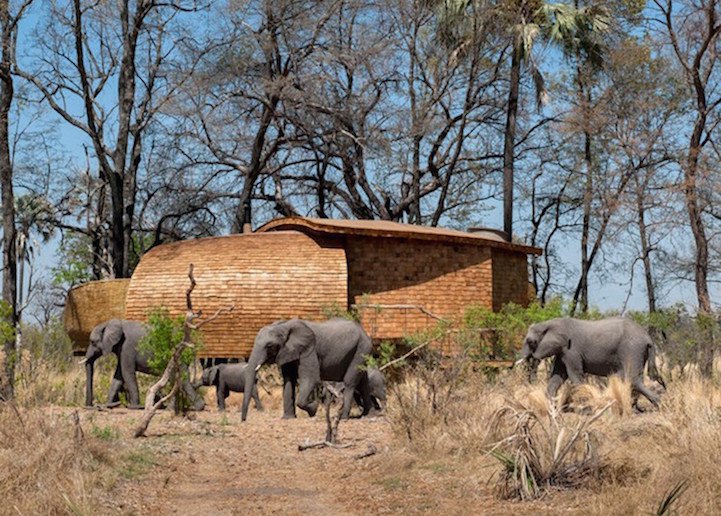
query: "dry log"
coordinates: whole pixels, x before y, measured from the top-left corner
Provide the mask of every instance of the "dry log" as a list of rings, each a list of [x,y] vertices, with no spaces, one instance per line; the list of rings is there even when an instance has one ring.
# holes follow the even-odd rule
[[[377,449],[373,444],[369,445],[366,451],[362,453],[358,454],[354,456],[354,459],[359,460],[369,457],[376,454],[378,451]]]

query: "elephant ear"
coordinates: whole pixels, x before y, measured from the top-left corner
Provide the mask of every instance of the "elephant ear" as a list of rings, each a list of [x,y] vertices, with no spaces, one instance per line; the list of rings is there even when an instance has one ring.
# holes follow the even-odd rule
[[[114,348],[121,343],[124,338],[124,333],[121,320],[113,319],[106,323],[102,339],[99,346],[104,356],[113,352]]]
[[[107,325],[107,322],[96,325],[90,333],[89,339],[92,344],[94,342],[99,343],[103,338],[103,334]]]
[[[276,358],[276,362],[280,366],[293,361],[297,361],[311,353],[315,351],[315,336],[311,329],[304,323],[299,320],[293,320],[285,323],[287,331],[285,341],[281,345]]]
[[[569,340],[567,335],[560,328],[554,327],[549,327],[543,334],[537,345],[536,349],[533,353],[533,357],[539,360],[559,354],[564,349],[568,346]]]
[[[218,366],[214,366],[210,368],[209,377],[209,385],[217,385],[217,381],[219,372],[219,368]]]

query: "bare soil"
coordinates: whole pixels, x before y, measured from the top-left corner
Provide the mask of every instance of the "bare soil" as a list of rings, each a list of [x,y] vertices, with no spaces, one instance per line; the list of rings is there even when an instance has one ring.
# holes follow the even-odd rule
[[[339,439],[348,448],[297,449],[300,443],[321,441],[325,434],[325,418],[321,410],[316,418],[308,418],[304,413],[294,420],[282,420],[279,408],[268,408],[263,413],[251,409],[247,422],[241,423],[236,401],[224,414],[213,408],[191,415],[192,419],[173,417],[169,411],[161,412],[152,422],[146,438],[130,439],[132,427],[141,412],[122,408],[104,411],[88,410],[80,413],[84,432],[99,435],[117,450],[120,479],[98,502],[105,513],[179,514],[236,514],[248,512],[259,514],[332,514],[445,512],[453,514],[482,510],[518,512],[509,507],[502,511],[486,489],[479,485],[480,476],[468,476],[461,457],[449,461],[420,464],[394,450],[389,425],[385,417],[353,418],[340,424]],[[355,458],[373,446],[377,454],[361,459]]]

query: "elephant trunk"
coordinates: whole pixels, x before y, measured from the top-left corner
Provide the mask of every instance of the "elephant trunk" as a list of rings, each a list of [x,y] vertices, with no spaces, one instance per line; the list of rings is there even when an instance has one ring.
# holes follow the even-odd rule
[[[255,388],[257,371],[265,362],[267,358],[267,352],[265,348],[258,348],[254,347],[245,370],[245,383],[243,397],[243,402],[241,412],[241,421],[245,421],[247,417],[247,414],[251,398]]]
[[[527,343],[524,343],[520,353],[520,358],[514,362],[513,367],[518,366],[532,357],[532,351],[528,345]]]

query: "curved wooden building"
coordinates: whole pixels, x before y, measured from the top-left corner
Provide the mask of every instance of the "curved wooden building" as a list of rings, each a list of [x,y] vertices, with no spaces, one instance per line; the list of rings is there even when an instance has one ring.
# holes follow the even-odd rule
[[[494,231],[465,232],[380,221],[315,219],[291,217],[271,221],[253,233],[184,241],[158,246],[144,255],[128,283],[124,306],[119,299],[113,309],[101,314],[107,304],[87,305],[99,322],[123,313],[126,319],[144,320],[154,307],[166,307],[173,315],[184,314],[189,264],[194,263],[197,286],[193,294],[194,305],[208,317],[219,308],[234,305],[233,313],[223,315],[203,328],[205,349],[199,354],[203,357],[235,358],[249,356],[257,330],[270,322],[290,318],[323,319],[328,308],[357,309],[365,330],[376,340],[397,339],[437,324],[439,318],[448,321],[458,320],[469,305],[480,305],[496,311],[510,301],[524,305],[529,302],[527,254],[541,254],[539,249],[508,242]],[[75,332],[82,346],[88,339]],[[69,306],[78,305],[77,301],[69,299]]]
[[[74,287],[68,292],[63,317],[64,326],[73,343],[73,352],[84,352],[88,345],[90,332],[98,324],[112,318],[123,318],[125,314],[125,299],[130,279],[112,279],[91,282]]]
[[[249,355],[259,328],[279,319],[295,317],[322,320],[324,309],[334,305],[344,307],[347,299],[347,270],[344,249],[336,243],[323,239],[315,239],[298,232],[280,232],[275,233],[233,235],[178,242],[155,247],[143,256],[130,281],[126,301],[126,319],[145,320],[149,311],[156,307],[166,307],[172,315],[185,314],[185,293],[188,287],[188,266],[193,263],[197,285],[193,293],[194,307],[210,317],[218,308],[234,305],[234,310],[203,326],[204,350],[199,354],[204,357],[240,357]]]
[[[418,331],[434,327],[440,319],[452,322],[460,320],[468,306],[479,305],[496,311],[510,301],[527,307],[529,302],[528,285],[527,254],[541,254],[541,249],[509,242],[494,230],[475,230],[467,232],[444,228],[403,224],[389,221],[365,220],[343,220],[290,217],[270,221],[256,232],[299,231],[317,238],[332,239],[344,248],[348,265],[348,306],[356,309],[366,330],[375,341],[396,340]],[[447,348],[443,352],[452,353],[457,350]]]

